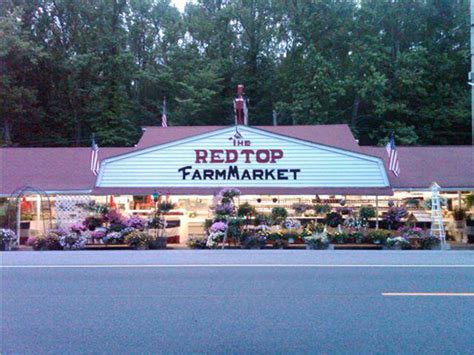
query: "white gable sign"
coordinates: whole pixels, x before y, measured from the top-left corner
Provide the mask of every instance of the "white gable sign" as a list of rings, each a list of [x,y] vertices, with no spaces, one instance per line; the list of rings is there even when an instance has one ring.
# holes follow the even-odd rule
[[[97,187],[214,187],[218,186],[251,187],[383,187],[389,186],[382,160],[378,158],[299,140],[240,125],[237,130],[232,127],[178,141],[149,148],[104,160],[101,164],[97,183]]]

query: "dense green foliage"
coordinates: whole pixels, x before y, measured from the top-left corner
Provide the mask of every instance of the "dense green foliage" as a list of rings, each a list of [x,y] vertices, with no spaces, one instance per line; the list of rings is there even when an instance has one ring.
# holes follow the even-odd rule
[[[141,125],[159,125],[162,99],[166,96],[168,104],[168,122],[173,125],[232,124],[232,99],[237,83],[244,83],[250,102],[250,121],[251,125],[272,124],[272,110],[277,111],[279,124],[349,123],[362,144],[380,144],[393,129],[399,144],[470,144],[470,98],[467,77],[469,69],[469,13],[467,0],[418,1],[414,0],[200,0],[187,6],[182,14],[166,0],[4,0],[2,4],[0,23],[0,143],[37,146],[70,145],[87,145],[93,131],[100,145],[132,145],[139,138]]]

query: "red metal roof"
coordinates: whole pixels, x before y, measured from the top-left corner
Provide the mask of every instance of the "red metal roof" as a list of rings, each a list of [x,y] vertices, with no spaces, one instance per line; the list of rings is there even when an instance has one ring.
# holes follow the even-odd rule
[[[91,190],[95,184],[95,177],[89,169],[91,148],[0,148],[0,195],[9,195],[17,189],[25,186],[29,186],[47,191],[58,191]],[[135,150],[133,148],[100,148],[100,159],[125,153]]]
[[[323,125],[319,126],[259,126],[255,128],[295,138],[380,157],[385,161],[392,188],[427,188],[434,180],[443,188],[474,188],[474,168],[472,147],[466,146],[398,147],[401,173],[399,177],[395,177],[387,168],[387,155],[383,147],[362,147],[358,145],[347,125]],[[0,148],[0,195],[9,195],[19,187],[30,186],[49,191],[63,191],[92,190],[96,194],[145,193],[149,193],[151,189],[95,189],[95,176],[89,171],[90,148]],[[181,139],[200,134],[215,131],[229,126],[197,126],[193,127],[147,127],[136,148],[100,148],[100,159],[123,154],[136,150]],[[370,194],[387,194],[388,189],[347,189],[313,188],[291,189],[283,188],[250,188],[242,189],[244,193],[253,194]],[[163,189],[175,194],[213,193],[219,188],[214,189],[177,189]]]
[[[254,128],[315,143],[331,146],[353,151],[357,151],[359,146],[347,124],[334,124],[332,125],[306,125],[284,126],[254,126]],[[171,127],[143,127],[144,132],[136,147],[140,149],[156,145],[167,143],[197,135],[215,131],[220,129],[229,128],[229,126],[175,126]]]
[[[385,147],[376,147],[362,146],[359,148],[361,153],[377,156],[384,160],[386,170],[393,188],[428,188],[434,181],[438,183],[441,188],[474,188],[474,161],[473,159],[474,151],[472,146],[436,146],[414,147],[397,147],[400,169],[400,174],[397,178],[393,173],[388,170],[388,157]]]

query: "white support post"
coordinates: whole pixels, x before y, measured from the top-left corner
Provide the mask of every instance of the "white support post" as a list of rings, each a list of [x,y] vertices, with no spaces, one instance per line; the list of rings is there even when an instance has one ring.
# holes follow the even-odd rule
[[[17,235],[17,242],[19,246],[20,244],[20,236],[21,218],[21,200],[22,199],[18,198],[17,213],[16,219]]]
[[[376,212],[376,230],[380,229],[379,228],[379,206],[378,195],[375,196]]]

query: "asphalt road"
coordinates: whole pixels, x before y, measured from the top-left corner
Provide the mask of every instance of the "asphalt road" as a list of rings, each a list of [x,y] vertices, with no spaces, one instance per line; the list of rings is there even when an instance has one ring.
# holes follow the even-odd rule
[[[75,353],[383,353],[474,353],[474,252],[466,251],[391,252],[387,251],[230,251],[142,251],[26,252],[0,253],[2,260],[1,308],[2,353],[68,354]]]

